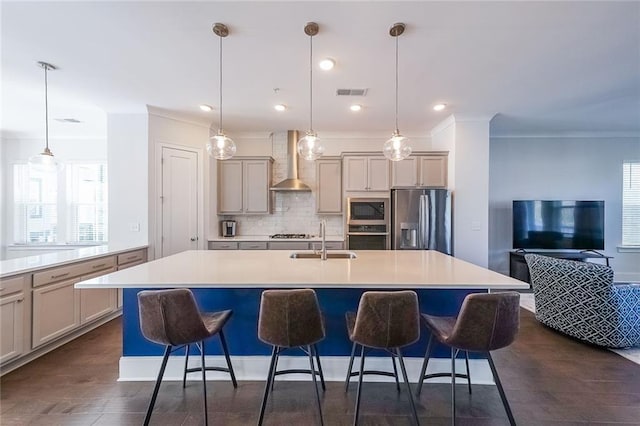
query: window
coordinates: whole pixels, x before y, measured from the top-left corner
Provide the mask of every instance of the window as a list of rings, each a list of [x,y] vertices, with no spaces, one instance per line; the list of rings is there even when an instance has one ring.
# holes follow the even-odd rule
[[[13,239],[15,244],[82,244],[106,242],[108,233],[107,220],[107,169],[105,163],[69,163],[61,173],[50,173],[33,170],[25,164],[15,164],[13,171],[14,178],[13,191],[14,196]]]
[[[622,246],[640,246],[640,162],[627,162],[623,164],[623,188],[622,211]]]

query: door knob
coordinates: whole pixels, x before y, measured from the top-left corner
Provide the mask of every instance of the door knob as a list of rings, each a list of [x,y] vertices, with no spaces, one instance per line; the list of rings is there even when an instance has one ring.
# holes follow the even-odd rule
[[[192,237],[189,239],[193,242],[197,241],[198,238],[196,237]]]

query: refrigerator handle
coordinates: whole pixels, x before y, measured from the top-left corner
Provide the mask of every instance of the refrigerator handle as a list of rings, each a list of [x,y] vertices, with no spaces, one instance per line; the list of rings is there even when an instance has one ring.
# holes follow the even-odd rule
[[[420,245],[419,249],[428,249],[429,245],[429,240],[428,205],[428,198],[426,194],[421,194],[419,201],[419,223]]]
[[[423,195],[420,195],[418,205],[419,209],[418,214],[418,228],[417,249],[424,249],[424,235],[423,212]]]

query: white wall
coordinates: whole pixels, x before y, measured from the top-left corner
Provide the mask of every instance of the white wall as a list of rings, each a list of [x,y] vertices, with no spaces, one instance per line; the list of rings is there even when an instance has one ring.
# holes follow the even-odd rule
[[[489,218],[488,213],[489,173],[489,117],[473,117],[450,116],[432,131],[432,144],[435,149],[449,151],[448,187],[453,191],[453,249],[455,257],[486,267],[488,263]]]
[[[640,138],[492,138],[490,146],[490,191],[489,196],[490,238],[489,243],[490,257],[489,268],[504,273],[509,271],[508,252],[511,248],[512,229],[511,203],[513,199],[588,199],[605,200],[605,254],[615,257],[610,261],[618,281],[640,280],[640,253],[621,253],[616,250],[621,241],[622,162],[626,160],[640,161]]]
[[[149,183],[148,146],[148,121],[147,114],[110,114],[107,119],[109,200],[109,243],[117,245],[144,245],[148,243],[149,222],[148,218],[149,208],[148,187]]]
[[[13,232],[11,218],[13,207],[13,180],[12,176],[13,170],[13,164],[27,163],[29,157],[42,152],[45,144],[44,139],[21,139],[3,138],[1,142],[0,170],[2,186],[0,198],[1,207],[0,212],[0,225],[2,229],[0,241],[1,247],[0,258],[5,259],[11,257],[21,257],[35,254],[31,252],[22,251],[9,255],[6,250],[8,245],[12,243]],[[49,139],[49,146],[55,157],[61,162],[86,161],[103,161],[107,159],[107,139]],[[43,254],[41,250],[36,254]]]

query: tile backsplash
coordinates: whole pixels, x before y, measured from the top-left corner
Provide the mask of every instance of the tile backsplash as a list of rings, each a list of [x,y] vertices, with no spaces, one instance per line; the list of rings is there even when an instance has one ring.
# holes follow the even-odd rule
[[[277,233],[304,233],[314,235],[319,234],[319,222],[324,219],[327,223],[326,234],[332,236],[343,235],[343,215],[317,215],[316,210],[316,196],[317,186],[315,168],[315,162],[299,159],[299,178],[311,188],[312,192],[273,192],[273,213],[269,215],[251,215],[225,216],[225,218],[237,220],[236,234],[240,236],[245,235],[269,235]],[[272,155],[274,159],[273,170],[273,184],[278,183],[287,177],[286,131],[273,134]]]

